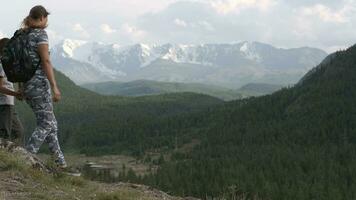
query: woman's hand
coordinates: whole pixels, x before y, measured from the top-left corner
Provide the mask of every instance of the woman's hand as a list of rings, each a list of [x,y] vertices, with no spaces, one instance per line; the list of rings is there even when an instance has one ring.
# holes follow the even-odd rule
[[[56,86],[52,88],[53,92],[53,101],[56,102],[60,101],[61,99],[61,93],[57,86]]]
[[[15,96],[17,100],[22,101],[24,100],[24,96],[22,91],[20,90],[16,92],[15,91]]]

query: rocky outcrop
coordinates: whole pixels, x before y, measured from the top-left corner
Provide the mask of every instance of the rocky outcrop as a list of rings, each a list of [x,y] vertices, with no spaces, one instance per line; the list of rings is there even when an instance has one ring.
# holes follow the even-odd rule
[[[19,160],[23,160],[25,163],[26,164],[33,167],[34,168],[44,172],[51,172],[52,170],[48,167],[36,156],[30,153],[25,149],[23,147],[19,146],[12,142],[8,140],[2,139],[0,137],[0,149],[13,154],[19,157]]]
[[[112,184],[87,180],[82,177],[62,176],[56,173],[56,171],[47,166],[36,156],[28,152],[23,148],[7,140],[0,139],[0,200],[32,200],[51,199],[55,200],[60,199],[76,200],[117,199],[121,199],[134,200],[139,199],[162,200],[197,200],[199,199],[188,197],[176,197],[151,187],[143,185],[121,182]],[[15,165],[10,162],[15,162]]]

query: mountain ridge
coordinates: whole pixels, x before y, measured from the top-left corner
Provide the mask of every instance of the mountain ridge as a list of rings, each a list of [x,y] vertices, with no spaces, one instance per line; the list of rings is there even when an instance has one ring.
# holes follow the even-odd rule
[[[116,81],[108,82],[92,83],[81,85],[81,86],[94,92],[97,92],[104,95],[138,96],[154,95],[168,93],[187,92],[191,92],[205,94],[222,99],[226,101],[250,97],[251,96],[259,96],[263,95],[270,94],[282,88],[284,86],[259,83],[253,83],[247,84],[237,90],[235,90],[218,86],[199,83],[192,83],[170,82],[162,82],[142,79],[129,82],[114,82]]]
[[[117,44],[105,44],[101,43],[71,40],[67,39],[52,48],[51,52],[54,59],[54,65],[59,70],[63,72],[78,84],[94,82],[113,81],[122,81],[126,82],[141,79],[164,81],[211,83],[218,83],[219,85],[235,89],[249,82],[263,82],[281,84],[296,82],[308,70],[320,62],[327,54],[323,51],[319,49],[307,47],[286,49],[280,48],[276,48],[271,45],[257,42],[245,42],[230,44],[209,44],[193,45],[171,44],[156,45],[138,44],[126,46],[121,46]],[[73,60],[83,63],[77,66],[74,64],[68,64],[68,60]],[[71,70],[79,72],[74,74]],[[82,66],[84,62],[87,67]],[[92,74],[89,70],[93,70]]]

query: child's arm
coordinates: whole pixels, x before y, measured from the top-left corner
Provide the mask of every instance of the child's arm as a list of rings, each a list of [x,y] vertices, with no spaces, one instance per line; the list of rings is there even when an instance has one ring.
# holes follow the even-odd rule
[[[21,95],[21,93],[10,90],[5,87],[4,86],[4,78],[2,77],[0,77],[0,93],[13,96],[18,97],[22,96]]]

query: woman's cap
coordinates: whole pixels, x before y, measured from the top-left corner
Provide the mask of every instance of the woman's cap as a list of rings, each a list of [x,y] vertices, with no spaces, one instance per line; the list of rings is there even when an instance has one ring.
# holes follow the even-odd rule
[[[47,17],[50,13],[43,7],[44,6],[38,5],[34,7],[30,10],[29,16],[33,19],[38,19],[42,17]]]

